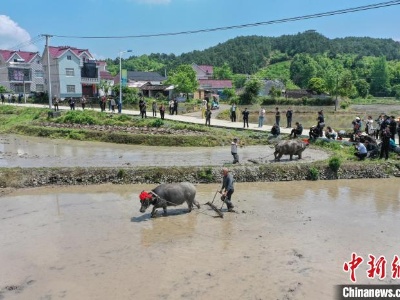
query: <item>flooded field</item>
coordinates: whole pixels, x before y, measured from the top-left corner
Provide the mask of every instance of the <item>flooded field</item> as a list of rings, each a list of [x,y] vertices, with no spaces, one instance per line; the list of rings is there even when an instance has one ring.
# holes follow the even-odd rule
[[[225,213],[223,219],[215,217],[215,212],[205,205],[187,214],[185,206],[170,208],[168,216],[150,220],[150,211],[140,214],[138,195],[142,190],[149,190],[156,185],[107,185],[83,187],[58,187],[18,190],[0,198],[0,299],[264,299],[333,299],[335,284],[350,284],[350,274],[343,271],[344,262],[350,261],[352,251],[366,259],[356,272],[357,283],[378,283],[377,279],[368,279],[366,274],[368,254],[387,257],[387,278],[378,282],[398,284],[398,280],[390,279],[390,263],[394,255],[400,255],[399,234],[396,229],[400,226],[400,189],[398,179],[394,179],[237,184],[232,198],[238,213]],[[197,185],[197,199],[201,204],[212,200],[219,185]],[[219,206],[221,202],[217,196],[215,203]]]
[[[13,135],[0,135],[0,167],[79,167],[152,166],[190,166],[219,165],[231,163],[233,159],[230,150],[230,145],[218,147],[162,147],[116,144],[109,143],[54,139]],[[273,146],[260,146],[239,147],[240,163],[248,163],[248,160],[262,160],[266,162],[274,162]],[[329,154],[321,150],[313,149],[307,149],[303,154],[302,162],[327,159]],[[284,156],[282,162],[288,162],[288,156]],[[296,156],[293,161],[298,161]]]

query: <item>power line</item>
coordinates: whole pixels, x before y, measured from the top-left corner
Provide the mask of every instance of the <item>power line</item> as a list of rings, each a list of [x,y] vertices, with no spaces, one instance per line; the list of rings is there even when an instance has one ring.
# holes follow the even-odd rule
[[[11,50],[15,50],[16,51],[22,48],[24,48],[37,43],[44,39],[44,37],[40,35],[37,36],[27,41],[21,43],[15,46],[10,48]]]
[[[292,22],[304,20],[344,14],[375,9],[393,6],[400,5],[400,0],[396,1],[392,1],[384,2],[368,5],[345,9],[321,13],[306,15],[302,16],[268,21],[246,24],[229,26],[213,28],[194,30],[177,32],[166,33],[150,34],[140,35],[118,36],[77,36],[57,35],[53,35],[54,37],[65,38],[90,39],[116,39],[139,38],[145,38],[166,36],[170,36],[190,34],[202,33],[226,30],[237,29],[269,25],[281,23]]]

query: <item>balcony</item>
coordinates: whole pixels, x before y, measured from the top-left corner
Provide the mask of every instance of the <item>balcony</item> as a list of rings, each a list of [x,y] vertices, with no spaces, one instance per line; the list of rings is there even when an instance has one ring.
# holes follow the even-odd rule
[[[100,83],[100,79],[99,78],[95,78],[81,77],[81,83],[84,84],[98,84]]]

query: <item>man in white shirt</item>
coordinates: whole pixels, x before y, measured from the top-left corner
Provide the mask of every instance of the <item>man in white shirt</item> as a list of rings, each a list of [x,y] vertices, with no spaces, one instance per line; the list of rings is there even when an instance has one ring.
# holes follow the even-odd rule
[[[364,160],[367,155],[367,150],[364,144],[359,141],[357,141],[355,146],[357,150],[357,153],[356,151],[355,156],[359,158],[359,160]]]
[[[231,143],[231,153],[234,159],[232,164],[239,163],[239,157],[237,153],[238,139],[236,138],[235,137]]]

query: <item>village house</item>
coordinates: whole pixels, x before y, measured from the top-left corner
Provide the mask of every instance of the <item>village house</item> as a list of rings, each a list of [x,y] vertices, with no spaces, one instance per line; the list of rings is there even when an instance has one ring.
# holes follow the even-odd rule
[[[5,87],[10,93],[27,95],[33,92],[44,92],[44,74],[41,62],[42,59],[38,52],[16,51],[4,50],[0,50],[0,85]]]
[[[81,97],[84,95],[91,98],[97,94],[97,88],[100,82],[99,69],[95,59],[89,51],[88,49],[80,49],[68,46],[58,46],[60,47],[49,46],[50,74],[51,81],[49,78],[47,52],[47,48],[44,49],[42,60],[45,82],[45,87],[46,91],[49,91],[49,81],[51,85],[51,97],[55,96],[62,98],[60,99],[71,97]]]
[[[192,64],[192,68],[196,73],[196,77],[198,81],[199,85],[198,89],[194,94],[194,98],[203,99],[207,97],[211,99],[212,97],[219,98],[223,94],[223,90],[227,88],[233,88],[232,80],[221,80],[213,79],[213,66]]]

